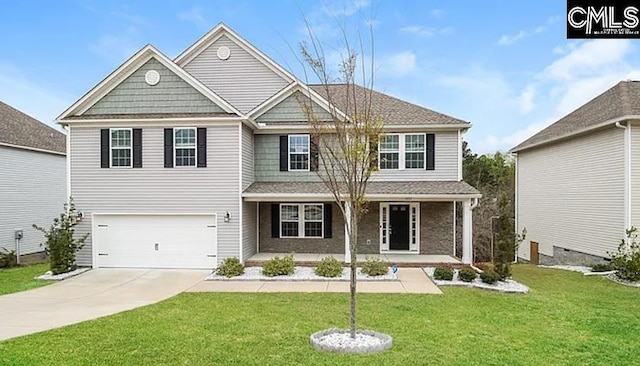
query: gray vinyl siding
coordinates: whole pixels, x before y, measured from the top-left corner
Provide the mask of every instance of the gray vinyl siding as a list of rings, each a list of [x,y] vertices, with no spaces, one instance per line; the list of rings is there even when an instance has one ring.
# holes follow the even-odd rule
[[[240,111],[247,112],[263,102],[283,88],[289,83],[227,37],[222,36],[193,59],[183,66],[184,69]],[[222,46],[227,46],[230,51],[230,57],[226,60],[222,60],[217,57],[217,49]]]
[[[243,239],[242,248],[244,261],[256,254],[257,244],[257,202],[246,202],[246,201],[242,203],[243,205]]]
[[[520,152],[517,156],[517,197],[518,231],[527,230],[526,239],[520,246],[519,256],[529,260],[529,241],[539,242],[539,253],[552,256],[554,246],[573,250],[598,256],[608,257],[607,253],[616,250],[624,228],[624,138],[622,129],[612,127],[607,129],[554,144]]]
[[[371,181],[422,181],[429,180],[458,181],[458,132],[437,132],[435,138],[435,170],[417,169],[377,171],[371,177]],[[320,181],[316,172],[280,172],[279,167],[279,135],[255,135],[255,177],[256,181],[278,182],[283,181]]]
[[[28,254],[43,251],[44,237],[42,233],[32,228],[33,223],[48,229],[52,222],[63,211],[63,206],[66,201],[66,157],[64,156],[15,148],[0,146],[0,248],[4,248],[10,251],[15,249],[14,230],[23,230],[23,238],[21,242],[21,254]]]
[[[640,229],[640,124],[633,124],[631,132],[631,175],[630,179],[631,189],[630,199],[631,207],[631,224]]]
[[[239,256],[239,219],[239,201],[239,125],[217,126],[208,125],[207,130],[207,168],[188,167],[164,168],[163,145],[163,127],[144,127],[142,131],[143,137],[143,168],[100,168],[100,129],[91,127],[72,127],[71,132],[71,189],[77,208],[85,213],[86,217],[78,228],[78,234],[91,232],[91,214],[96,213],[216,213],[218,220],[218,259]],[[80,265],[91,265],[91,237],[85,247],[79,254],[78,261]],[[231,215],[231,222],[223,222],[223,216],[228,211]]]
[[[300,92],[296,92],[288,97],[261,116],[257,118],[256,122],[265,123],[281,123],[307,121],[308,119],[304,109],[303,110],[303,105],[310,105],[315,117],[319,120],[326,121],[333,120],[332,115],[319,105],[311,100]]]
[[[85,115],[102,114],[125,114],[148,113],[189,113],[226,112],[154,58],[152,58],[112,90],[84,113]],[[156,70],[160,75],[160,82],[152,87],[145,82],[145,73],[150,70]]]
[[[242,130],[242,188],[243,190],[250,186],[254,181],[254,137],[253,132],[248,126],[243,126]]]

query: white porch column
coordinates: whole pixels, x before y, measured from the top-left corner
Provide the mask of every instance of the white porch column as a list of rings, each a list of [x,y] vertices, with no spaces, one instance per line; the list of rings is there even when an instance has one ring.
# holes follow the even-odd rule
[[[472,264],[473,255],[472,236],[473,235],[472,228],[472,214],[471,199],[463,200],[463,222],[462,245],[462,262],[465,264]]]
[[[345,254],[344,259],[345,257],[345,263],[351,263],[350,242],[349,229],[351,213],[351,208],[349,203],[345,201],[345,212],[346,214],[344,218],[345,230]]]

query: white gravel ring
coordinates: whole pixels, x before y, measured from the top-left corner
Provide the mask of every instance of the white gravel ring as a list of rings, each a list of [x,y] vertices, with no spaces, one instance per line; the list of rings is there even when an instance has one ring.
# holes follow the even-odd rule
[[[332,328],[321,331],[315,333],[310,336],[310,343],[313,348],[323,351],[337,353],[364,354],[377,353],[391,348],[393,343],[393,338],[386,334],[368,330],[360,330],[356,331],[356,338],[351,338],[349,330]]]
[[[206,278],[206,280],[225,281],[349,281],[350,277],[350,268],[343,268],[342,275],[335,277],[324,277],[316,275],[313,267],[303,267],[299,266],[294,269],[293,275],[288,275],[269,277],[262,274],[262,267],[246,267],[243,274],[230,278],[218,275],[214,272]],[[393,274],[390,267],[386,275],[376,276],[369,276],[362,273],[361,268],[357,268],[357,281],[398,281],[397,276]]]

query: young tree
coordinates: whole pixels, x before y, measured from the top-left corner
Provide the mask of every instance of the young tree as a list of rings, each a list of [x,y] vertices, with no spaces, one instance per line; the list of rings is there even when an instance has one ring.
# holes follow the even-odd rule
[[[309,67],[321,84],[321,90],[316,91],[330,103],[330,118],[324,117],[312,108],[311,97],[314,92],[310,90],[299,101],[308,119],[311,129],[311,151],[318,156],[317,174],[331,193],[345,220],[346,234],[349,241],[350,273],[350,334],[353,339],[356,335],[357,310],[356,304],[358,229],[361,218],[367,211],[366,189],[370,176],[377,168],[377,144],[384,125],[381,114],[373,100],[374,65],[373,60],[373,39],[371,31],[371,48],[366,62],[364,56],[364,44],[361,37],[357,37],[357,50],[349,41],[346,29],[342,28],[343,41],[341,59],[338,68],[337,77],[332,77],[321,43],[310,30],[310,42],[301,44],[301,52],[304,63]]]

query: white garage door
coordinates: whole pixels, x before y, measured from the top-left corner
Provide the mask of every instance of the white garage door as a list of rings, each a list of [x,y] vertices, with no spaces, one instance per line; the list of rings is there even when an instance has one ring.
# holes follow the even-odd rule
[[[177,268],[209,269],[216,266],[217,242],[217,222],[215,215],[94,215],[93,251],[97,267]]]

